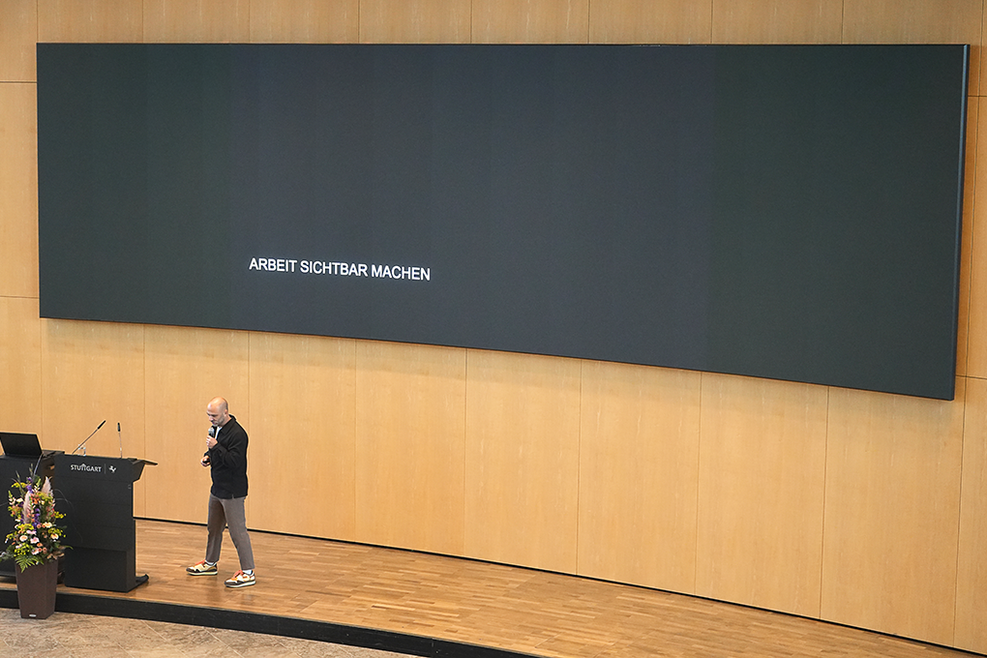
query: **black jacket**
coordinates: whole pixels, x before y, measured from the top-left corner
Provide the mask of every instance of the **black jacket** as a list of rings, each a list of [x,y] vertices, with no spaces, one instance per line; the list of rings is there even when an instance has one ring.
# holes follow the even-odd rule
[[[247,455],[248,437],[246,432],[231,414],[230,420],[218,430],[217,444],[207,451],[210,463],[212,481],[211,494],[217,497],[225,499],[246,497],[248,488],[247,471]]]

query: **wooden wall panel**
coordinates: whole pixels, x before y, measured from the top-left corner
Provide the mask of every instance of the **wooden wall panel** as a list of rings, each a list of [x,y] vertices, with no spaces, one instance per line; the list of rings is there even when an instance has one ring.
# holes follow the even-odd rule
[[[840,43],[844,0],[805,0],[799,3],[788,0],[713,0],[712,25],[712,43]]]
[[[983,0],[845,0],[843,16],[843,42],[848,43],[953,43],[970,44],[975,47],[971,57],[971,95],[979,94],[981,29],[983,21]]]
[[[214,396],[222,396],[228,399],[230,410],[250,435],[252,426],[248,380],[248,335],[243,332],[157,326],[146,326],[144,356],[146,377],[143,383],[146,432],[146,458],[158,462],[158,466],[147,468],[143,478],[147,492],[146,517],[153,518],[204,523],[210,482],[209,471],[200,465],[209,426],[205,408]],[[253,461],[248,448],[248,476],[264,465]],[[254,499],[248,493],[247,504],[249,526]]]
[[[105,424],[85,445],[85,454],[119,457],[121,442],[125,457],[142,457],[145,451],[144,380],[143,346],[144,326],[131,324],[41,320],[41,363],[43,418],[42,434],[45,448],[71,453],[105,420]],[[142,515],[144,507],[143,487],[139,484],[135,489],[135,513]],[[115,431],[118,422],[121,427],[120,432]]]
[[[470,26],[471,0],[360,0],[360,41],[366,43],[470,43]]]
[[[249,13],[250,21],[250,41],[261,43],[356,43],[359,39],[359,0],[250,0]]]
[[[42,430],[41,359],[41,321],[38,316],[38,300],[34,298],[0,297],[0,373],[4,373],[0,380],[0,430],[35,433],[39,434],[43,448],[49,448],[48,441]],[[5,501],[4,488],[0,485],[0,501]],[[6,502],[0,505],[0,513],[6,509]]]
[[[139,43],[142,39],[143,15],[144,4],[142,0],[44,0],[38,2],[38,42],[112,42]]]
[[[588,39],[589,0],[542,0],[535,2],[524,0],[472,0],[472,42],[477,43],[586,43]]]
[[[36,81],[36,63],[35,50],[37,38],[37,0],[1,0],[0,5],[0,82],[19,81]]]
[[[442,553],[463,554],[464,445],[466,396],[466,366],[464,350],[458,349],[360,340],[357,344],[356,405],[356,520],[358,541]]]
[[[130,437],[142,437],[144,433],[143,399],[144,379],[143,346],[144,326],[132,324],[86,322],[62,320],[42,320],[42,361],[44,420],[44,433],[47,448],[73,451],[104,419],[108,423],[85,445],[89,455],[119,455],[119,442],[115,425],[119,421]],[[125,444],[125,452],[131,452],[134,446]]]
[[[250,335],[249,392],[251,424],[249,428],[250,496],[255,500],[271,501],[275,504],[254,504],[251,508],[250,527],[274,531],[351,540],[355,537],[355,341],[349,340],[258,333]]]
[[[29,83],[0,83],[0,295],[27,297],[38,297],[37,167],[36,85]]]
[[[674,44],[709,44],[711,39],[712,0],[591,0],[589,12],[589,43]]]
[[[250,41],[250,23],[249,18],[250,0],[143,0],[143,38],[144,42],[185,43],[245,43]]]
[[[830,390],[829,445],[827,458],[822,613],[824,619],[942,644],[952,643],[955,599],[965,388],[965,379],[958,379],[955,403],[841,389]]]
[[[827,389],[823,387],[704,373],[702,380],[702,408],[699,473],[699,501],[696,594],[808,616],[818,616],[823,523],[826,445]]]
[[[968,361],[970,330],[972,262],[973,255],[974,215],[976,196],[976,158],[978,141],[979,109],[979,98],[971,97],[967,104],[967,136],[965,158],[965,175],[963,195],[963,211],[961,240],[960,283],[959,297],[957,347],[957,376],[965,376],[968,372]]]
[[[700,413],[700,373],[598,362],[582,363],[579,459],[578,536],[578,574],[613,581],[631,581],[652,587],[683,592],[695,592],[695,564]]]
[[[957,578],[955,636],[955,646],[972,651],[984,652],[987,645],[987,626],[984,622],[984,612],[987,608],[987,553],[984,549],[987,544],[987,381],[979,379],[967,379],[962,475]]]
[[[973,179],[973,198],[967,200],[967,208],[972,203],[973,221],[965,223],[964,245],[969,244],[970,260],[968,320],[968,334],[966,342],[966,374],[972,377],[987,378],[987,202],[987,165],[987,139],[979,139],[979,134],[987,135],[987,107],[983,98],[975,99],[978,110],[975,116],[977,138],[972,144],[968,139],[968,145],[973,146],[977,165],[967,167],[968,180]],[[971,189],[969,183],[965,189]]]
[[[983,72],[987,66],[987,48],[984,47],[984,42],[987,41],[987,3],[982,10],[983,15],[979,40],[971,43],[971,52],[970,95],[981,95],[982,82]]]
[[[500,562],[571,573],[576,570],[576,542],[578,478],[580,362],[576,360],[468,350],[466,478],[466,556]]]

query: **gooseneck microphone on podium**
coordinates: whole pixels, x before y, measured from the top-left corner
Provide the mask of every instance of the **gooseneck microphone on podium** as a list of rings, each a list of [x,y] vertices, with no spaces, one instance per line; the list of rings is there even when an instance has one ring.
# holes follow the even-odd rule
[[[121,427],[119,421],[117,424],[118,435],[119,447],[119,454],[120,458],[123,458],[122,443]]]
[[[106,420],[103,420],[93,432],[69,454],[75,454],[76,451],[83,449],[83,456],[85,456],[85,451],[84,447],[87,441],[105,424]]]

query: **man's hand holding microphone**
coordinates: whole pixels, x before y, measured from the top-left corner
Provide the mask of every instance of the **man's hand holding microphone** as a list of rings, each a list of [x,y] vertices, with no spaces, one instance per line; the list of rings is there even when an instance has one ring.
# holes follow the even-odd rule
[[[217,428],[214,425],[209,428],[208,436],[206,441],[207,451],[217,444],[217,441],[215,437]],[[200,461],[203,467],[208,467],[210,464],[210,459],[208,453],[203,455],[202,459]]]

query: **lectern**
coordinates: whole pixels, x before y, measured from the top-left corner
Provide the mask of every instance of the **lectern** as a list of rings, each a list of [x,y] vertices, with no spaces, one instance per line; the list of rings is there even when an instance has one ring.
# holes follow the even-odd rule
[[[70,587],[126,592],[147,581],[147,575],[136,576],[136,526],[133,514],[133,483],[140,478],[145,465],[155,463],[140,459],[58,454],[54,459],[55,491],[58,508],[65,516],[63,522],[66,528],[64,543],[70,547],[65,554],[63,583]]]

